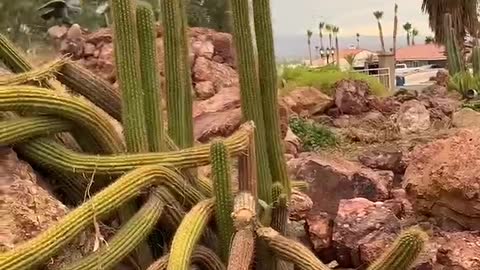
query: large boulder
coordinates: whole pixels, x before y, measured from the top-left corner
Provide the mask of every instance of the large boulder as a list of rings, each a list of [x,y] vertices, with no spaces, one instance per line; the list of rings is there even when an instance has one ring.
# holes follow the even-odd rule
[[[462,108],[462,109],[454,113],[453,116],[452,122],[453,126],[457,127],[458,128],[480,128],[480,113],[470,108]]]
[[[358,158],[361,163],[366,166],[373,169],[385,170],[389,170],[398,173],[403,173],[405,169],[405,165],[403,161],[403,152],[395,149],[370,149],[360,154]]]
[[[300,87],[291,91],[286,95],[282,98],[284,103],[294,112],[298,114],[307,115],[321,114],[327,110],[334,105],[333,99],[319,90],[313,87]]]
[[[288,167],[292,179],[305,180],[309,185],[309,189],[307,193],[314,203],[313,208],[313,213],[326,212],[333,216],[337,213],[338,205],[341,199],[350,199],[356,197],[363,197],[375,201],[382,201],[389,198],[389,191],[393,182],[393,173],[390,171],[377,171],[364,167],[359,164],[335,157],[325,156],[309,153],[301,153],[298,158],[292,159],[288,161]]]
[[[197,57],[194,64],[192,71],[194,82],[208,81],[212,82],[216,89],[227,87],[237,86],[239,81],[238,75],[234,69],[226,65],[221,64],[211,60],[205,57]]]
[[[424,104],[417,100],[409,100],[401,105],[399,112],[397,114],[397,123],[401,134],[405,134],[418,133],[426,130],[430,128],[430,113],[427,109]]]
[[[480,139],[479,130],[463,130],[459,131],[449,138],[437,140],[426,145],[417,147],[411,154],[409,164],[406,170],[404,179],[405,183],[405,188],[416,210],[427,215],[432,215],[442,224],[450,226],[454,225],[469,229],[480,230]]]
[[[359,114],[365,112],[369,110],[369,103],[368,98],[370,90],[368,85],[366,82],[357,80],[340,80],[334,85],[335,93],[335,104],[341,113],[348,114]]]

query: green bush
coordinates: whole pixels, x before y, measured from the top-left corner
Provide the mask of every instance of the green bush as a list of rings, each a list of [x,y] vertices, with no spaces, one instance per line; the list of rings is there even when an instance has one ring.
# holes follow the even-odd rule
[[[448,89],[452,91],[456,91],[460,93],[463,97],[466,97],[466,94],[469,89],[474,89],[478,91],[480,91],[480,76],[476,75],[472,75],[470,72],[466,71],[467,72],[461,72],[457,73],[450,78],[448,86]]]
[[[294,134],[298,136],[302,142],[303,149],[307,151],[316,151],[337,145],[338,141],[334,133],[326,127],[322,125],[315,123],[309,122],[305,119],[295,117],[289,118],[289,126]]]
[[[285,91],[282,94],[286,94],[289,90],[299,86],[309,86],[314,87],[329,95],[333,95],[333,87],[335,83],[343,79],[361,80],[367,82],[370,87],[373,95],[384,96],[388,93],[386,89],[377,79],[362,73],[347,71],[341,71],[335,66],[327,66],[321,68],[313,69],[306,67],[301,67],[291,68],[285,67],[282,71],[282,79],[286,81]]]

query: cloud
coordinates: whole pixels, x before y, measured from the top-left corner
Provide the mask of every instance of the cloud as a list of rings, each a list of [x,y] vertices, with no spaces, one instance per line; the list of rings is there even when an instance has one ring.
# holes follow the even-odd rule
[[[385,36],[390,36],[393,32],[393,27],[394,5],[396,1],[399,6],[399,34],[403,34],[403,29],[400,27],[407,21],[411,23],[420,31],[422,35],[430,35],[431,32],[428,26],[428,17],[421,10],[421,0],[404,0],[400,1],[390,0],[335,0],[331,1],[317,0],[271,0],[272,8],[273,26],[276,35],[281,35],[304,34],[308,28],[315,32],[318,28],[318,23],[322,21],[340,26],[340,35],[347,36],[355,35],[357,32],[364,36],[369,35],[378,35],[378,30],[376,21],[373,15],[374,10],[379,10],[384,11],[384,16],[382,20]]]

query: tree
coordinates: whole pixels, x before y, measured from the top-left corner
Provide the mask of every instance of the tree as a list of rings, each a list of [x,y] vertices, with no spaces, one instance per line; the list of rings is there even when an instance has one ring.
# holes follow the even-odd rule
[[[432,44],[434,41],[434,37],[430,36],[426,36],[428,37],[425,37],[425,44]]]
[[[408,22],[403,25],[403,29],[407,32],[407,44],[408,46],[412,45],[410,43],[410,35],[412,27],[411,23]]]
[[[415,45],[415,37],[418,36],[419,32],[416,28],[413,28],[411,33],[412,37],[411,39],[412,45]]]
[[[307,30],[307,41],[309,53],[309,59],[310,65],[314,64],[312,62],[312,58],[311,43],[311,39],[313,32],[311,30]]]
[[[338,67],[340,63],[339,52],[339,42],[338,38],[339,28],[338,26],[333,26],[332,29],[332,31],[335,37],[335,45],[336,59],[337,65]]]
[[[358,33],[356,33],[356,36],[357,48],[360,48],[360,34]]]
[[[395,2],[394,11],[394,21],[393,38],[393,52],[395,55],[396,51],[397,40],[398,26],[398,6]]]
[[[327,24],[326,23],[325,28],[327,31],[329,35],[329,47],[332,48],[332,35],[333,25],[329,24]]]
[[[453,26],[456,38],[459,45],[463,45],[465,37],[469,34],[478,37],[478,27],[479,23],[477,17],[479,5],[477,0],[423,0],[422,5],[422,11],[429,15],[429,25],[435,35],[435,41],[440,43],[445,44],[446,34],[444,30],[444,14],[448,13],[452,14]]]
[[[379,31],[379,35],[381,44],[382,51],[385,52],[385,45],[384,40],[382,27],[381,22],[381,20],[383,16],[383,12],[381,11],[376,11],[373,13],[377,21]]]
[[[355,61],[356,55],[352,53],[353,54],[349,54],[345,55],[344,59],[346,60],[350,67],[350,69],[353,69]]]
[[[323,30],[325,26],[325,22],[320,22],[319,25],[319,30],[320,44],[320,48],[323,49],[324,49],[323,38]]]

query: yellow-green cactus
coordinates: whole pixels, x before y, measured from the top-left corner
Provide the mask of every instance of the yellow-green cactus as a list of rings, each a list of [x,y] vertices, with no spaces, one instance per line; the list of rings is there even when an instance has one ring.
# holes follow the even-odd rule
[[[196,265],[201,267],[201,269],[210,270],[225,270],[226,268],[219,257],[211,250],[201,245],[197,245],[192,255],[191,260],[192,265]],[[147,270],[166,270],[170,256],[170,253],[162,257],[150,266]]]

